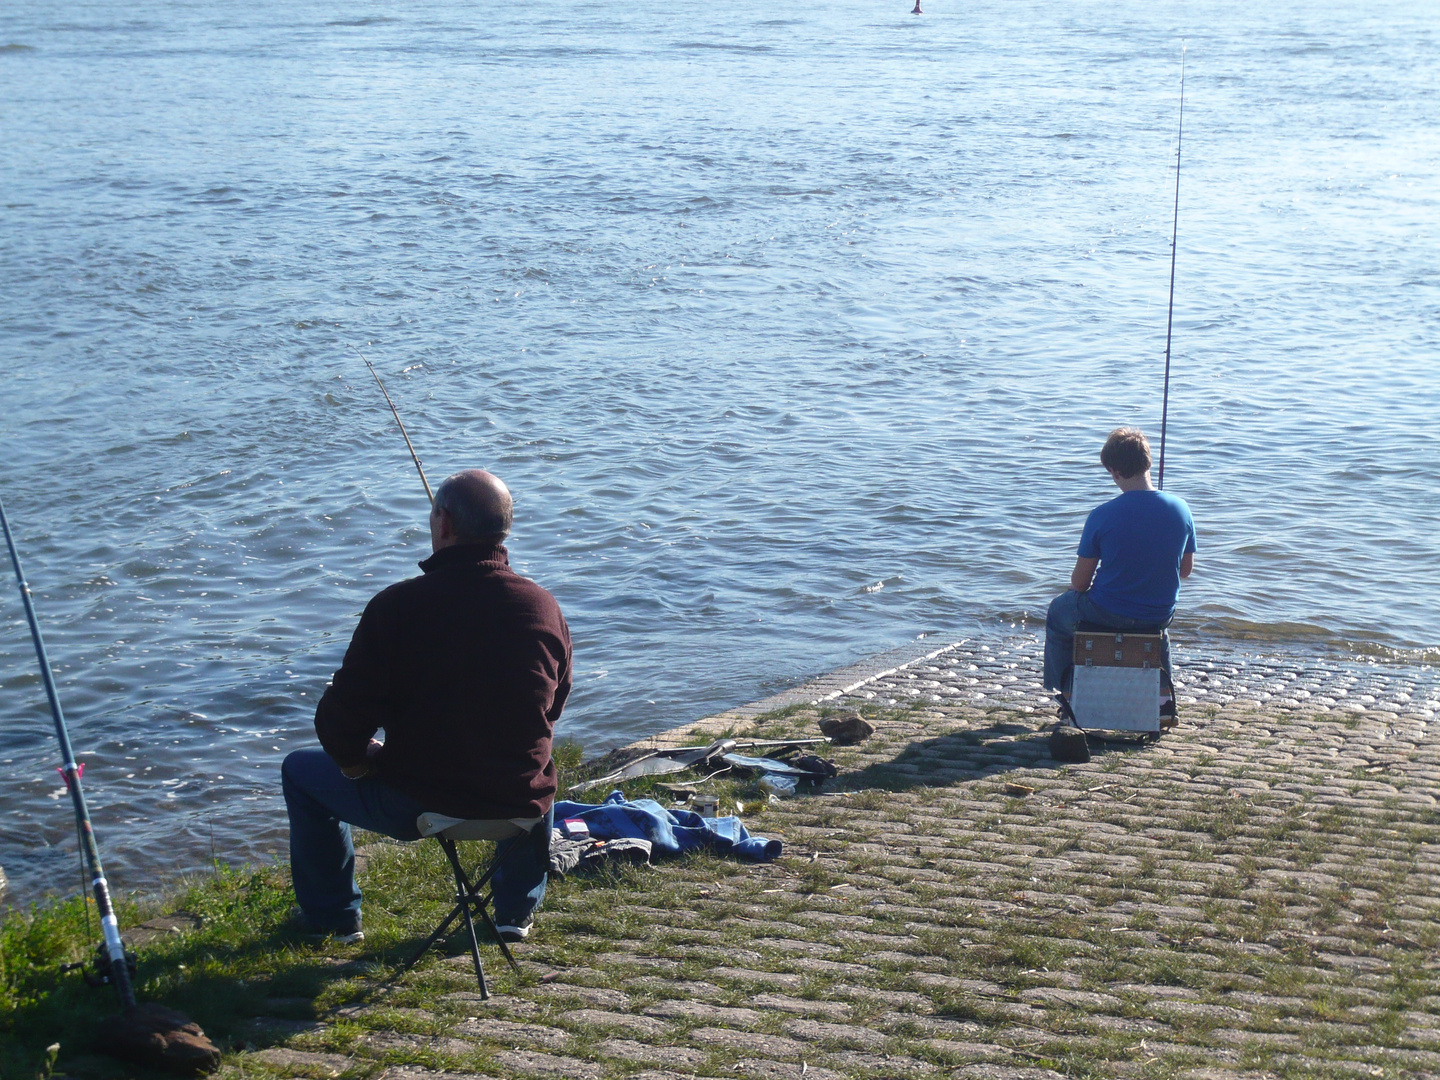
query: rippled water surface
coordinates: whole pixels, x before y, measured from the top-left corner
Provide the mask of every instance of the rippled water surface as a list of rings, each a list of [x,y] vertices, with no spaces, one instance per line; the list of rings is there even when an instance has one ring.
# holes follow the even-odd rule
[[[500,472],[518,498],[513,561],[557,594],[575,631],[579,683],[561,730],[595,749],[698,717],[908,639],[1033,619],[1067,577],[1083,515],[1110,492],[1095,457],[1106,430],[1124,421],[1159,427],[1181,39],[1190,43],[1166,487],[1190,500],[1201,532],[1198,572],[1183,594],[1182,636],[1426,660],[1440,641],[1437,132],[1440,12],[1432,3],[1062,3],[929,0],[921,18],[902,0],[792,4],[641,0],[547,4],[132,3],[14,0],[0,17],[0,379],[0,485],[34,586],[114,878],[132,888],[209,860],[256,857],[283,842],[278,760],[311,738],[311,712],[367,597],[427,553],[424,498],[393,423],[349,344],[364,346],[387,380],[433,477],[474,464]],[[0,859],[22,895],[70,887],[74,848],[37,672],[12,586],[0,590]]]

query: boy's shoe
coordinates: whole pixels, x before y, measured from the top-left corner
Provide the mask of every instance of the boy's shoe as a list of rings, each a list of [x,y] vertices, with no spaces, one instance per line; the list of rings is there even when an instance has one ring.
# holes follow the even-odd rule
[[[525,921],[522,925],[497,925],[496,929],[501,939],[508,943],[515,943],[525,940],[528,936],[533,926],[533,919]]]

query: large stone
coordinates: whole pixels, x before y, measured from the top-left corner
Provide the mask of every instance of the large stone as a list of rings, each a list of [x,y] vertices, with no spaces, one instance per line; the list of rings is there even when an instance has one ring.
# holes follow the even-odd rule
[[[166,1071],[182,1074],[195,1074],[213,1071],[220,1065],[220,1052],[196,1023],[178,1011],[153,1003],[144,1003],[102,1021],[97,1030],[97,1044],[103,1051],[133,1062]]]

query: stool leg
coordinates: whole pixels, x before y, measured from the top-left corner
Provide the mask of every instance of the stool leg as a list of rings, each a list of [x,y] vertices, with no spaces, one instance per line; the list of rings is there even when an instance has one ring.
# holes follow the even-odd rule
[[[413,957],[402,966],[401,971],[405,971],[414,966],[448,931],[461,914],[461,907],[457,905]]]
[[[451,865],[456,884],[456,905],[445,919],[414,956],[400,968],[402,972],[412,967],[446,934],[457,919],[463,919],[469,939],[470,949],[482,1000],[488,1000],[489,994],[487,982],[480,956],[474,918],[477,914],[495,939],[515,975],[520,975],[520,968],[508,945],[502,938],[490,912],[494,890],[484,893],[497,869],[510,854],[523,837],[514,837],[499,844],[489,865],[472,883],[461,864],[455,842],[442,835],[434,837],[439,842]]]
[[[412,967],[438,942],[447,934],[453,924],[461,917],[463,907],[459,902],[413,956],[402,966],[401,971],[407,971]],[[457,876],[457,901],[465,890],[461,877]],[[452,868],[458,876],[464,874],[458,867],[458,859],[451,857]],[[447,842],[444,837],[434,837],[444,849]]]
[[[469,938],[471,953],[482,1000],[488,1000],[489,994],[478,946],[478,942],[470,906],[475,903],[488,924],[493,926],[485,909],[483,899],[475,894],[480,883],[472,887],[462,868],[454,842],[444,837],[438,837],[453,867],[456,883],[458,905],[461,911]]]
[[[488,909],[489,896],[486,903],[479,905],[479,912],[488,928],[495,939],[507,961],[516,975],[520,975],[520,969],[518,964],[505,941],[501,936]]]
[[[497,927],[489,911],[493,890],[484,899],[476,903],[477,909],[515,974],[520,975],[520,968],[507,944],[500,935]],[[524,837],[515,837],[498,846],[489,866],[475,883],[472,893],[477,893],[488,885],[499,867]]]

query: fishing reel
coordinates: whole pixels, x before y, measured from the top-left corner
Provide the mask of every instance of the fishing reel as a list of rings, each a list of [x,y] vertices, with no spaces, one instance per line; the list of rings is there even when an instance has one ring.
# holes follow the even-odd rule
[[[87,969],[85,965],[73,965],[82,968],[82,976],[89,987],[96,988],[113,985],[113,961],[104,942],[97,946],[92,964]],[[125,962],[130,984],[134,985],[137,974],[137,960],[135,952],[126,946],[124,952]]]

